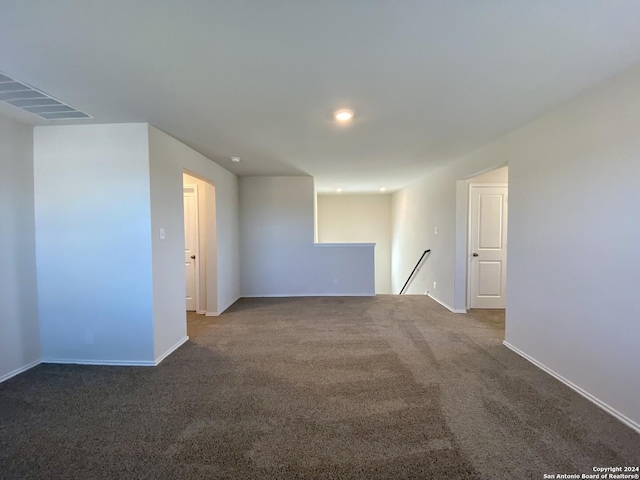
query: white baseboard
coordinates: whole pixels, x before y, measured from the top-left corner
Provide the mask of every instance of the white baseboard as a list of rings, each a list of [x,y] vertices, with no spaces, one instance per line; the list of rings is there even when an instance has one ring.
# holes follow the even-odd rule
[[[596,397],[584,390],[580,387],[538,361],[507,342],[508,341],[503,341],[504,345],[511,350],[572,389],[582,396],[587,399],[637,432],[640,433],[640,424],[627,417]]]
[[[53,358],[43,358],[41,363],[48,364],[72,364],[83,365],[106,366],[154,366],[157,364],[153,361],[131,360],[106,360],[84,359],[75,359]]]
[[[107,360],[85,359],[46,358],[36,363],[53,364],[70,364],[83,365],[106,366],[141,366],[145,367],[158,365],[168,356],[187,341],[190,339],[187,335],[154,361],[134,360]]]
[[[42,360],[36,360],[19,368],[12,371],[1,376],[0,377],[0,383],[1,383],[22,373],[40,364]]]
[[[166,352],[156,359],[154,365],[156,366],[160,364],[164,359],[172,353],[189,340],[189,336],[185,336],[184,338],[180,340],[166,351]]]
[[[206,310],[196,310],[196,314],[202,315],[207,313]]]
[[[205,316],[210,317],[216,317],[220,315],[218,312],[207,312],[206,311]]]
[[[427,296],[446,308],[450,311],[454,313],[465,313],[466,315],[467,311],[464,309],[455,309],[442,301],[439,299],[433,296],[429,293],[427,293]]]
[[[293,294],[267,294],[245,295],[240,298],[287,298],[320,297],[374,297],[376,293],[297,293]]]
[[[107,360],[85,359],[46,358],[41,359],[41,363],[50,364],[71,364],[84,365],[107,366],[156,366],[169,355],[187,341],[190,337],[186,336],[169,349],[154,361],[134,360]]]
[[[218,305],[218,310],[215,312],[208,312],[211,313],[215,313],[218,315],[220,315],[226,310],[234,304],[241,298],[243,297],[239,296],[232,301],[225,305]],[[212,316],[214,315],[210,315],[208,316]]]

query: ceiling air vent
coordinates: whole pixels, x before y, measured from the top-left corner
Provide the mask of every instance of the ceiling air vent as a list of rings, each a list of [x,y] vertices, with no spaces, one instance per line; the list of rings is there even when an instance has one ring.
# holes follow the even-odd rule
[[[46,120],[59,120],[72,119],[93,118],[93,117],[66,104],[34,88],[0,73],[0,100],[20,109]]]

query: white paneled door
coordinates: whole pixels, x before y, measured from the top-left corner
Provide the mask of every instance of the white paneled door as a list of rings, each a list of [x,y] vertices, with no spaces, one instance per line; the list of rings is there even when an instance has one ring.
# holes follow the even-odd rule
[[[469,263],[469,308],[506,308],[506,273],[508,187],[504,185],[488,184],[470,184]]]
[[[197,185],[186,185],[183,187],[184,201],[184,224],[185,246],[185,271],[186,293],[186,310],[191,311],[196,311],[197,307],[197,300],[196,296],[197,288],[197,274],[196,261],[198,253],[198,212],[197,189]]]

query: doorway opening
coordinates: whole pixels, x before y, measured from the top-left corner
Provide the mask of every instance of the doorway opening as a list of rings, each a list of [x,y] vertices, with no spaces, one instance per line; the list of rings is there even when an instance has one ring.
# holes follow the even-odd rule
[[[184,170],[183,177],[184,235],[185,239],[185,309],[192,315],[197,314],[211,316],[218,316],[217,301],[217,247],[215,185],[191,172]]]
[[[491,170],[457,181],[457,226],[455,258],[456,259],[454,305],[457,311],[466,311],[470,309],[506,309],[507,230],[508,214],[508,165],[503,165]]]

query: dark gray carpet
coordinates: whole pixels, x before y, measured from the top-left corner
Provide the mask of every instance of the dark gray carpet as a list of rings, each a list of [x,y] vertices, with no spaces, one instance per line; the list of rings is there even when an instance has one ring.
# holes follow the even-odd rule
[[[108,479],[542,479],[544,473],[591,473],[594,466],[640,465],[640,436],[537,368],[502,346],[504,322],[501,311],[481,311],[455,316],[425,296],[380,296],[371,298],[243,299],[218,319],[190,315],[189,333],[193,339],[156,368],[103,367],[43,365],[0,385],[0,478]]]

